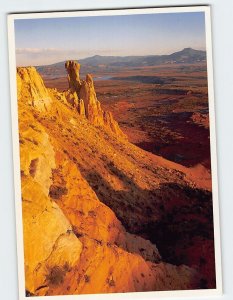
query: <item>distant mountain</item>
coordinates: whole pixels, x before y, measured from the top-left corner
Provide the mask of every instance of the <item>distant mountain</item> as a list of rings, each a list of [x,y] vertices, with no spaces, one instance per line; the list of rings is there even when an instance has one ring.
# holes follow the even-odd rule
[[[206,61],[206,51],[197,50],[190,48],[184,48],[183,50],[173,53],[169,55],[159,55],[137,56],[124,56],[126,57],[118,56],[103,56],[97,55],[79,60],[82,66],[83,73],[96,73],[101,70],[106,70],[110,71],[120,67],[133,67],[154,66],[162,64],[179,64],[184,63],[188,64],[197,62]],[[36,67],[39,72],[44,76],[49,77],[61,77],[65,75],[64,70],[64,66],[65,62],[61,62],[50,65]]]
[[[124,57],[118,56],[100,56],[98,55],[80,60],[81,65],[87,65],[96,66],[100,65],[121,66],[151,66],[166,63],[194,63],[194,62],[206,60],[206,51],[195,50],[191,48],[186,48],[181,51],[168,55],[160,55],[138,56],[128,56]]]

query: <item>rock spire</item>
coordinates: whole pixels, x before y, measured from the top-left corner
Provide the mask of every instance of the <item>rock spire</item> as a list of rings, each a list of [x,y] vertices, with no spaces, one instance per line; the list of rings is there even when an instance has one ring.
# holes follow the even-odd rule
[[[80,65],[78,62],[74,61],[68,61],[65,63],[65,67],[66,69],[68,74],[68,78],[69,88],[72,92],[80,90],[79,89],[81,84],[79,72],[80,72]]]
[[[103,126],[115,134],[122,137],[126,137],[115,120],[110,112],[103,111],[101,107],[101,103],[98,101],[95,90],[93,79],[91,75],[87,73],[85,80],[81,80],[79,72],[80,72],[80,64],[76,61],[68,61],[64,64],[67,71],[67,75],[69,84],[69,89],[71,93],[76,93],[78,99],[76,107],[80,115],[85,116],[90,122],[92,124],[96,126]]]

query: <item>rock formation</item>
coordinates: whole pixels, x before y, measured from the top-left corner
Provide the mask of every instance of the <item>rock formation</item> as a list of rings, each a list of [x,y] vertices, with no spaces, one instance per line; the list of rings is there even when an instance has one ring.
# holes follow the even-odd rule
[[[90,74],[87,74],[85,80],[81,80],[79,74],[80,68],[80,64],[75,61],[68,61],[64,64],[68,74],[68,79],[70,92],[75,92],[78,98],[76,107],[78,111],[81,115],[85,115],[90,122],[92,124],[96,126],[104,126],[108,129],[113,132],[117,135],[121,137],[126,138],[126,137],[121,130],[117,122],[113,118],[112,114],[110,112],[106,112],[102,110],[101,105],[97,98],[92,77]]]
[[[81,84],[79,72],[80,72],[80,64],[74,61],[68,61],[65,63],[65,67],[67,71],[68,75],[68,79],[69,87],[72,92],[77,92],[80,88]]]
[[[100,103],[96,97],[93,81],[89,74],[84,81],[79,78],[79,64],[72,62],[66,62],[70,90],[60,93],[55,90],[46,89],[40,76],[33,68],[19,68],[17,74],[19,121],[19,130],[24,240],[25,273],[26,289],[28,294],[37,296],[54,295],[68,295],[94,293],[168,290],[200,288],[203,274],[198,266],[175,265],[164,262],[156,243],[159,231],[148,230],[165,219],[165,208],[171,213],[176,201],[180,200],[180,207],[184,206],[187,214],[197,208],[196,193],[201,193],[204,204],[197,205],[208,205],[208,194],[200,180],[198,190],[190,174],[190,170],[143,151],[122,138],[123,134],[110,112],[102,111]],[[187,192],[193,197],[187,204]],[[211,255],[203,250],[203,255]]]
[[[17,88],[18,98],[24,97],[28,99],[30,105],[41,111],[47,111],[50,107],[52,101],[52,97],[64,103],[66,103],[77,109],[78,113],[82,116],[87,118],[89,122],[95,126],[103,126],[108,130],[114,133],[119,137],[126,138],[124,134],[110,112],[103,111],[100,103],[97,99],[92,76],[88,73],[85,80],[81,80],[79,73],[81,65],[74,61],[67,61],[65,65],[68,75],[69,89],[63,93],[59,93],[56,89],[47,90],[41,77],[34,67],[22,68],[17,68]],[[21,94],[23,90],[23,94]]]
[[[17,71],[17,88],[18,98],[24,97],[27,98],[28,104],[31,105],[39,110],[43,111],[48,110],[51,104],[51,99],[48,90],[45,88],[43,80],[34,67],[30,67],[26,68],[18,68]]]

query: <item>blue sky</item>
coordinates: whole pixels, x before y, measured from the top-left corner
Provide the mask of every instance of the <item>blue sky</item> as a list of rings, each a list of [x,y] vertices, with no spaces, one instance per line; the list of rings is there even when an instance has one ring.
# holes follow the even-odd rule
[[[117,16],[77,17],[38,19],[23,19],[15,20],[16,57],[18,66],[51,64],[59,61],[63,61],[69,59],[78,59],[95,55],[116,55],[120,56],[133,55],[143,55],[166,54],[181,50],[186,47],[191,47],[197,49],[205,50],[205,16],[203,12],[182,13],[170,13]]]

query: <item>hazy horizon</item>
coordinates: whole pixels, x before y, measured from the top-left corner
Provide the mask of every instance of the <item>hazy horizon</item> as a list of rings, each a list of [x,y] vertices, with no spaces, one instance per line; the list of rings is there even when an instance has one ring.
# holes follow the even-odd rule
[[[121,57],[123,58],[128,56],[133,57],[140,57],[137,55],[112,55],[114,56],[108,55],[100,55],[96,54],[94,55],[81,58],[74,58],[70,60],[73,60],[78,61],[90,58],[97,56],[104,57]],[[66,59],[57,61],[49,64],[31,65],[18,65],[17,63],[17,67],[35,66],[36,67],[48,65],[52,65],[64,62],[71,59],[68,58]],[[174,53],[179,52],[185,49],[185,48],[178,50],[174,52],[161,54],[151,54],[141,55],[141,57],[152,56],[156,56],[169,55]],[[190,47],[185,47],[187,48],[191,48],[193,50],[201,51],[205,51],[207,50],[199,49],[194,49]]]
[[[67,60],[73,59],[78,60],[97,55],[104,56],[132,56],[165,55],[180,51],[185,48],[192,48],[196,50],[206,50],[205,31],[205,16],[204,12],[186,12],[184,13],[171,13],[136,15],[79,17],[57,18],[29,19],[19,19],[15,21],[16,62],[18,66],[36,66],[52,64]]]

